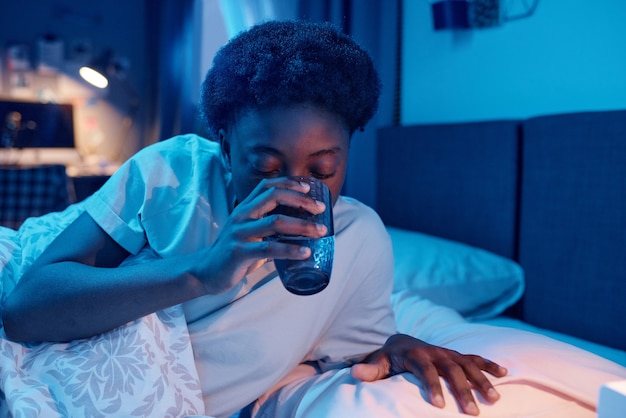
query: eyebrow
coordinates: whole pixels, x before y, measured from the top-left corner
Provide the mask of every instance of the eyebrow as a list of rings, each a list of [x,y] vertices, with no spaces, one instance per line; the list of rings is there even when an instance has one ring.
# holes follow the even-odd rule
[[[339,153],[343,150],[340,146],[336,146],[331,148],[319,150],[309,155],[308,157],[316,157],[326,155],[334,155]],[[256,146],[252,147],[252,151],[256,153],[265,153],[278,156],[284,155],[278,150],[272,147],[265,146],[261,145]]]

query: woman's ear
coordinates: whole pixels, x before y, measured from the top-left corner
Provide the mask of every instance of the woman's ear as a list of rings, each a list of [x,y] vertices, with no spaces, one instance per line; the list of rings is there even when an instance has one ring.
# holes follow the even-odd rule
[[[225,129],[220,129],[218,133],[219,142],[221,151],[221,155],[224,166],[228,171],[231,171],[231,156],[230,152],[231,150],[229,141],[224,130]]]

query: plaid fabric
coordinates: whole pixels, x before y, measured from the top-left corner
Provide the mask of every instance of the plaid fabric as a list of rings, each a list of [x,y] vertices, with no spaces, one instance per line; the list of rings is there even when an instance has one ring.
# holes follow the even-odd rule
[[[65,166],[61,165],[50,165],[27,168],[0,168],[0,225],[16,229],[20,226],[25,219],[29,217],[40,216],[50,212],[64,210],[70,203],[68,183]]]

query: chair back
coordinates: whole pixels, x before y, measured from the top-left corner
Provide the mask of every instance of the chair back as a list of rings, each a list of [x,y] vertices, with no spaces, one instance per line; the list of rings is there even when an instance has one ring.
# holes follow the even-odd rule
[[[46,213],[64,210],[71,203],[68,177],[64,165],[46,165],[31,167],[0,167],[0,225],[15,229],[19,228],[26,218],[44,215]]]

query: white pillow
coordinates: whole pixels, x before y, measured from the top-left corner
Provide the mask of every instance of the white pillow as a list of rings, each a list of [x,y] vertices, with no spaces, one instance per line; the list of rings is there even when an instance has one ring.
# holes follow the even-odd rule
[[[413,231],[390,227],[386,228],[391,237],[394,254],[394,293],[405,290],[413,291],[420,296],[438,304],[453,308],[465,317],[472,319],[484,319],[496,316],[515,303],[524,292],[524,274],[521,266],[514,261],[479,248]]]

